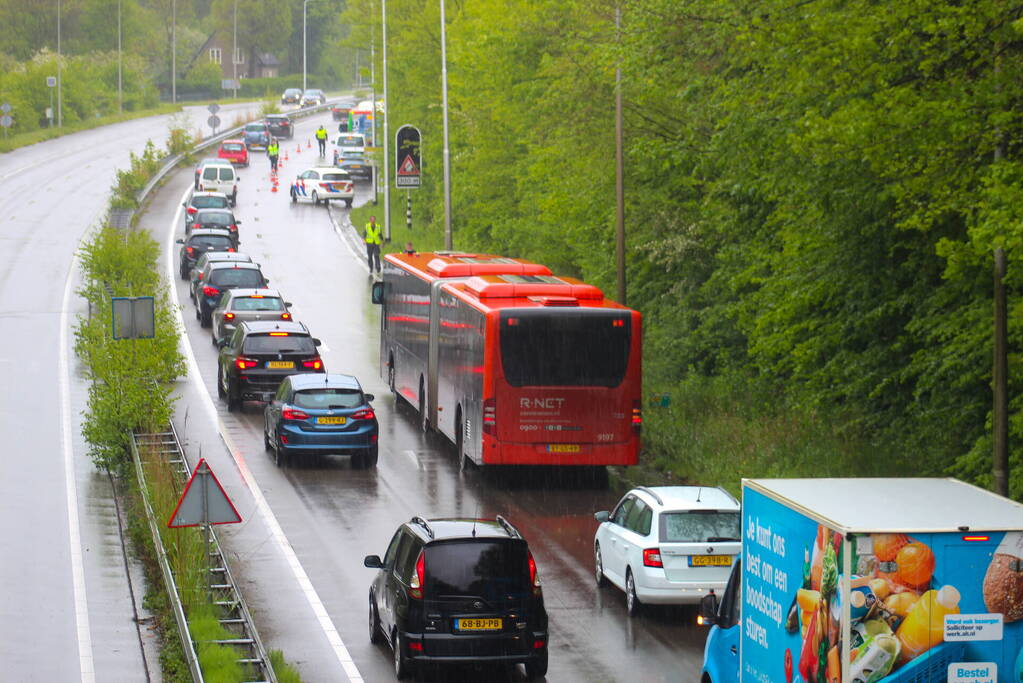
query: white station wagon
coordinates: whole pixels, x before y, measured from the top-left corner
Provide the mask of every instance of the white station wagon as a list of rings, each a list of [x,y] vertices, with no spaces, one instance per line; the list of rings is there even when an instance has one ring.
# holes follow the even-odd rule
[[[712,589],[720,593],[726,585],[732,565],[741,550],[741,518],[739,502],[727,492],[717,487],[677,486],[641,487],[630,490],[612,511],[597,512],[594,517],[600,524],[594,538],[595,574],[598,586],[612,584],[625,591],[629,616],[637,616],[643,604],[696,604]]]

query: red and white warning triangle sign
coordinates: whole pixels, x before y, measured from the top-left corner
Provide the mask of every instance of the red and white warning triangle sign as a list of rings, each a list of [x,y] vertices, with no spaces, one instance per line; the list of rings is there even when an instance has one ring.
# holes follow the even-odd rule
[[[200,460],[187,484],[174,512],[168,523],[169,528],[189,527],[207,524],[213,525],[220,524],[240,523],[242,519],[220,483],[204,459]]]
[[[408,154],[397,170],[398,175],[406,175],[404,176],[412,175],[419,176],[419,170],[411,154]]]

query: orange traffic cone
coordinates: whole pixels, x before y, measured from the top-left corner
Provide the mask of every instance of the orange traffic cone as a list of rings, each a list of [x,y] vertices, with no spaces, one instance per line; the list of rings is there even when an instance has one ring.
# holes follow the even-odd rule
[[[286,151],[283,158],[286,162],[288,159],[288,155]]]
[[[296,153],[301,153],[301,148],[300,144],[298,144],[296,149]]]
[[[278,187],[276,183],[274,183],[271,188],[271,192],[274,193],[278,192]]]
[[[311,148],[311,140],[307,140],[307,148]]]

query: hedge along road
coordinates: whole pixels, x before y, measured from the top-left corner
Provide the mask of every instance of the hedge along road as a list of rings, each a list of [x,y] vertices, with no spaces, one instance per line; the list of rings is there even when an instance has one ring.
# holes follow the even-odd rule
[[[247,521],[219,532],[234,561],[232,566],[269,647],[281,648],[308,681],[345,681],[347,676],[326,634],[335,628],[360,675],[367,681],[393,680],[389,648],[367,642],[367,595],[372,572],[361,565],[364,554],[383,554],[395,527],[412,516],[506,516],[523,531],[540,566],[551,624],[550,681],[698,681],[705,634],[694,626],[694,609],[652,609],[640,619],[628,619],[621,591],[596,589],[592,569],[593,511],[611,508],[618,495],[572,482],[558,484],[535,478],[490,478],[473,469],[461,474],[450,447],[437,438],[422,436],[414,413],[396,404],[378,373],[379,311],[369,301],[369,284],[363,252],[345,243],[323,207],[289,202],[288,186],[297,173],[314,164],[315,146],[306,148],[308,132],[327,117],[317,117],[300,123],[298,140],[281,144],[288,153],[278,193],[271,193],[266,158],[258,154],[249,169],[242,169],[238,203],[241,245],[293,307],[291,312],[324,342],[320,349],[328,371],[354,373],[372,394],[380,423],[380,463],[374,470],[351,469],[347,458],[327,457],[279,470],[262,444],[262,406],[248,402],[240,412],[229,413],[216,393],[216,354],[208,329],[200,328],[184,283],[177,276],[178,238],[183,234],[179,206],[190,176],[180,171],[158,194],[145,221],[164,232],[166,268],[177,293],[193,364],[189,382],[182,385],[177,424],[193,460],[200,449]],[[522,680],[522,669],[464,667],[425,675],[426,680]],[[359,182],[356,205],[368,201],[368,184]],[[332,210],[343,222],[348,212],[338,204]],[[268,524],[261,498],[276,521]],[[309,597],[311,589],[325,613]]]
[[[0,204],[3,214],[0,255],[0,366],[7,388],[0,413],[0,426],[8,436],[0,470],[0,584],[5,589],[0,605],[0,655],[5,680],[42,681],[142,681],[147,679],[109,482],[92,464],[80,435],[80,412],[85,409],[86,387],[71,347],[75,315],[86,314],[82,300],[74,295],[79,276],[75,254],[82,239],[105,212],[117,170],[129,167],[129,152],[142,153],[147,139],[165,147],[171,116],[158,116],[115,124],[58,138],[0,155]],[[209,114],[203,106],[184,110],[190,127],[198,130]],[[224,106],[228,116],[258,113],[258,103]],[[142,587],[135,585],[135,598],[141,601]],[[149,670],[159,669],[150,653]]]

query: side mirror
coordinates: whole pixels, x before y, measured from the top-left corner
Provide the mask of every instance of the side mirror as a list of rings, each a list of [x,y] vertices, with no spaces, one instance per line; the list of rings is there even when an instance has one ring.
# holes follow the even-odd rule
[[[264,285],[268,285],[270,282],[270,280],[266,278],[264,278]]]
[[[368,568],[383,569],[383,564],[380,557],[377,555],[369,555],[364,558],[364,566]]]
[[[218,348],[222,348],[226,346],[228,342],[229,341],[225,338],[217,338],[217,346]]]
[[[242,223],[242,221],[238,219],[236,219],[235,222],[236,225],[241,225]]]
[[[187,202],[182,202],[181,206],[187,208]]]
[[[294,303],[290,302],[284,302],[284,305],[288,308],[292,307]]]
[[[312,340],[315,345],[318,346],[322,345],[322,341],[321,340],[317,338],[313,338]]]
[[[609,511],[600,511],[595,513],[594,514],[594,519],[600,523],[608,522],[609,518]]]
[[[182,239],[177,239],[176,242],[178,244],[184,244],[184,240]]]
[[[712,626],[718,623],[718,599],[712,588],[708,595],[704,596],[700,603],[699,613],[697,617],[697,624],[701,626]]]
[[[371,295],[372,304],[382,304],[384,300],[384,282],[380,281],[377,281],[372,284]]]
[[[375,400],[375,395],[370,393],[366,393],[365,396],[365,400],[369,403],[370,403]]]

